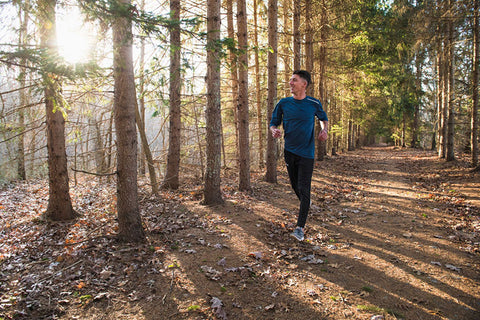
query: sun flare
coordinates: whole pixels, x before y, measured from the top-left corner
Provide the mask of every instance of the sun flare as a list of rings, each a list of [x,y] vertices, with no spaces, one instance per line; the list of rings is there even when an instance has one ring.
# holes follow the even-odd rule
[[[84,24],[82,16],[77,8],[70,8],[70,10],[60,13],[57,17],[57,40],[59,53],[68,63],[81,63],[88,62],[91,58],[91,54],[93,46],[92,31]]]

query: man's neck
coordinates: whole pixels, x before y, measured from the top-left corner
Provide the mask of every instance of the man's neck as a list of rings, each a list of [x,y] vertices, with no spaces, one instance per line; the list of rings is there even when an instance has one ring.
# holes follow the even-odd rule
[[[297,100],[304,100],[302,99],[306,98],[306,93],[304,92],[301,94],[293,94],[293,98]]]

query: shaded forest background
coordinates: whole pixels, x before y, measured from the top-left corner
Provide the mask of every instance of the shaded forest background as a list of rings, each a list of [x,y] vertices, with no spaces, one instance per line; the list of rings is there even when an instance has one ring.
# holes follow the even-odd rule
[[[327,144],[317,146],[317,159],[373,143],[390,143],[400,146],[437,150],[439,157],[452,161],[457,153],[469,153],[472,167],[478,166],[478,1],[373,1],[283,0],[167,1],[37,1],[5,1],[1,2],[0,77],[1,110],[0,115],[0,182],[50,177],[50,203],[61,203],[61,209],[47,209],[47,219],[60,220],[76,215],[72,207],[66,216],[50,215],[69,206],[68,185],[82,173],[94,174],[100,179],[112,179],[117,174],[119,205],[135,203],[137,174],[150,176],[150,188],[178,188],[183,174],[192,174],[205,182],[205,203],[222,203],[220,167],[238,172],[239,190],[249,190],[251,170],[265,170],[267,181],[276,182],[276,163],[283,144],[268,137],[268,119],[276,100],[289,95],[288,80],[293,70],[301,68],[312,71],[313,83],[308,93],[320,99],[329,116],[331,130]],[[62,53],[62,44],[57,37],[59,28],[65,28],[75,20],[83,25],[90,41],[88,57],[82,61],[70,62]],[[129,213],[118,223],[131,226],[139,207],[117,209]],[[53,162],[64,157],[66,163]]]

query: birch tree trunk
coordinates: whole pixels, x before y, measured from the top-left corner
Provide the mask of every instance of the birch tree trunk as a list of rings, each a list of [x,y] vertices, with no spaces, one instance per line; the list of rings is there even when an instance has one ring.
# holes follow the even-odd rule
[[[117,206],[119,231],[118,238],[123,242],[145,242],[145,234],[142,225],[138,203],[137,168],[137,143],[136,120],[136,96],[134,78],[132,52],[132,23],[130,19],[122,15],[116,17],[113,23],[114,79],[114,114],[117,143]],[[131,0],[120,0],[120,5],[129,8],[128,13],[131,9]],[[122,14],[128,10],[121,10]]]

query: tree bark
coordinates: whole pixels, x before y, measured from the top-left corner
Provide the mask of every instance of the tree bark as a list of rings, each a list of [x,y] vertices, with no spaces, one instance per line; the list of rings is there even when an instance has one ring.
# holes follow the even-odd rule
[[[136,120],[137,126],[141,140],[142,149],[144,153],[146,160],[149,173],[150,182],[153,194],[158,195],[158,186],[155,169],[153,157],[151,151],[147,138],[145,130],[145,124],[144,124],[140,113],[137,106],[135,106]]]
[[[327,107],[326,90],[326,76],[327,54],[327,28],[328,24],[327,19],[327,10],[325,0],[321,0],[321,4],[320,23],[321,21],[320,32],[319,61],[318,84],[319,99],[321,102],[325,111],[326,111]],[[318,161],[323,161],[327,146],[327,141],[319,141],[317,138],[317,148],[316,152]],[[317,136],[320,129],[318,124],[316,127],[317,129],[316,134]]]
[[[263,138],[264,122],[262,118],[262,112],[260,76],[259,50],[258,39],[258,9],[257,11],[258,2],[263,0],[254,0],[254,34],[255,56],[255,74],[256,100],[257,122],[258,146],[258,167],[263,169],[264,165],[264,151]]]
[[[232,91],[231,97],[232,101],[231,105],[234,118],[235,132],[235,146],[239,146],[238,121],[237,103],[238,99],[238,72],[237,55],[235,51],[236,43],[236,39],[234,26],[233,13],[233,0],[226,0],[227,18],[227,29],[228,37],[232,40],[235,45],[229,48],[228,60],[230,75],[231,93]],[[235,150],[235,156],[237,164],[238,165],[239,158],[238,147]]]
[[[27,62],[26,58],[22,58],[19,78],[20,88],[20,108],[18,112],[18,129],[20,133],[18,138],[17,147],[17,175],[20,180],[26,180],[25,155],[25,113],[24,109],[28,102],[26,85],[27,67],[26,69]],[[19,45],[21,49],[26,49],[29,15],[30,1],[24,1],[24,6],[20,5],[19,12],[20,27],[19,32]]]
[[[305,0],[305,26],[306,24],[305,31],[305,67],[307,71],[311,73],[312,78],[312,82],[314,82],[314,78],[315,74],[314,69],[314,63],[313,42],[313,38],[312,17],[312,0]],[[309,85],[306,92],[308,96],[314,96],[314,85]]]
[[[301,67],[301,42],[300,29],[301,7],[300,8],[301,1],[299,0],[293,0],[294,13],[293,22],[293,43],[294,65],[294,70],[299,70]]]
[[[352,151],[354,150],[353,141],[354,140],[353,135],[354,137],[353,128],[353,122],[352,120],[348,120],[348,130],[347,139],[348,143],[347,148],[348,151]]]
[[[136,96],[134,78],[132,52],[132,23],[130,19],[124,16],[117,16],[113,22],[114,80],[114,113],[117,144],[117,206],[119,231],[118,236],[120,241],[129,242],[144,242],[146,238],[142,225],[138,203],[137,168],[137,143],[136,120]],[[120,4],[131,11],[131,0],[120,0]]]
[[[58,97],[61,90],[60,84],[55,79],[56,77],[47,73],[43,77],[45,88],[44,90],[45,98],[47,136],[48,163],[49,175],[49,198],[47,210],[43,215],[45,219],[53,221],[60,221],[71,220],[75,218],[76,214],[73,208],[69,192],[69,182],[65,141],[65,121],[63,111],[62,99]],[[39,21],[41,21],[40,32],[40,37],[41,47],[54,56],[56,53],[56,27],[55,14],[56,0],[40,0],[37,2]]]
[[[289,49],[289,43],[291,43],[291,39],[292,37],[290,33],[291,31],[291,24],[290,17],[289,13],[291,12],[291,6],[292,0],[283,0],[283,28],[284,28],[283,32],[284,36],[283,45],[283,54],[284,74],[283,72],[284,80],[284,92],[285,97],[291,96],[290,89],[288,84],[290,78],[292,74],[291,65],[291,57]]]
[[[454,13],[453,3],[452,0],[448,1],[449,18],[447,23],[448,33],[448,45],[447,49],[448,53],[448,72],[447,70],[448,78],[448,115],[447,138],[446,161],[451,161],[455,160],[454,147],[454,137],[455,115],[455,106],[454,99],[455,95],[454,82],[454,27],[453,23]]]
[[[479,45],[480,47],[479,32],[479,1],[473,1],[474,5],[473,37],[473,50],[472,73],[472,100],[471,123],[471,141],[472,163],[473,168],[478,165],[478,158],[479,154],[478,139],[479,132],[478,117],[479,95],[478,93],[479,87],[479,64],[480,52]]]
[[[422,83],[421,81],[422,73],[423,53],[421,53],[421,47],[417,53],[415,58],[416,66],[416,72],[415,83],[416,91],[415,89],[416,95],[416,102],[414,108],[413,120],[412,129],[412,133],[411,148],[418,148],[418,140],[419,120],[420,106],[422,87],[421,88]]]
[[[218,42],[220,39],[221,20],[220,15],[221,0],[207,0],[207,98],[206,121],[206,152],[207,160],[205,178],[204,195],[203,204],[208,205],[214,205],[223,203],[220,187],[221,181],[220,171],[221,167],[221,107],[220,84],[220,60]]]
[[[246,0],[238,0],[237,5],[237,28],[239,48],[241,50],[238,61],[238,70],[239,88],[237,109],[238,113],[238,121],[239,143],[238,149],[239,153],[239,190],[251,190],[250,179],[250,161],[249,138],[249,115],[248,92],[248,41],[247,18],[247,13]]]
[[[139,82],[140,80],[139,89],[140,92],[138,100],[139,111],[141,122],[144,126],[138,131],[142,130],[145,132],[146,128],[145,127],[146,122],[145,119],[145,36],[141,35],[140,38],[140,53],[139,62],[140,68],[139,73],[140,71]],[[139,171],[141,175],[145,175],[146,169],[145,159],[146,159],[145,151],[143,148],[143,142],[140,146],[140,153],[138,158],[139,162]],[[141,10],[145,10],[145,0],[141,0],[140,5]]]
[[[267,106],[268,122],[271,119],[277,97],[277,76],[278,70],[277,66],[278,38],[278,26],[277,24],[278,8],[277,0],[269,0],[268,5],[268,43],[273,52],[268,52],[268,89]],[[265,178],[267,182],[273,183],[277,183],[277,170],[276,147],[276,139],[273,138],[271,134],[267,134],[267,157],[266,174]]]
[[[169,139],[169,145],[166,172],[163,187],[173,189],[178,189],[179,185],[179,172],[180,162],[181,140],[181,76],[180,72],[181,48],[180,25],[176,23],[170,28],[170,90],[169,94],[170,104],[170,116]],[[181,7],[180,0],[170,0],[170,18],[178,23],[180,19],[180,13]]]

